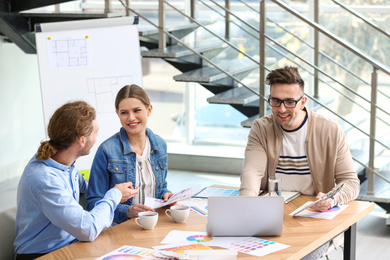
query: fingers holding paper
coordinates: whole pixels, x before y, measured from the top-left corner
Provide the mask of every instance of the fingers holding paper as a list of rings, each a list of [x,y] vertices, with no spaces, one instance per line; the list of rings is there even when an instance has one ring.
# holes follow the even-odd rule
[[[168,201],[171,196],[172,198],[173,193],[168,192],[164,194],[163,197],[164,202],[167,202]],[[177,204],[178,203],[174,202],[168,205],[172,206]]]

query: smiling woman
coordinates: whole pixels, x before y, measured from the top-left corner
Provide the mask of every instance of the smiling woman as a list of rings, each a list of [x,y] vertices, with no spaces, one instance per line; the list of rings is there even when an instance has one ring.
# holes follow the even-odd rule
[[[142,152],[145,145],[144,141],[146,137],[145,133],[147,125],[147,119],[150,115],[152,111],[152,105],[148,105],[144,104],[141,100],[134,98],[126,98],[121,100],[117,107],[116,112],[119,117],[122,127],[126,130],[130,144],[132,148],[137,154],[142,155]],[[137,141],[141,141],[141,143],[136,143]]]
[[[88,208],[90,211],[106,190],[118,183],[127,182],[132,182],[134,187],[140,187],[139,192],[135,197],[130,199],[123,203],[119,204],[115,212],[114,222],[120,223],[134,217],[138,216],[138,213],[145,211],[153,211],[153,209],[144,205],[145,197],[152,197],[167,200],[173,194],[167,190],[167,151],[166,142],[159,136],[154,134],[147,126],[148,117],[151,115],[153,107],[147,94],[143,88],[133,84],[125,86],[118,92],[115,102],[116,111],[122,126],[119,132],[101,144],[96,153],[91,170],[87,200]]]

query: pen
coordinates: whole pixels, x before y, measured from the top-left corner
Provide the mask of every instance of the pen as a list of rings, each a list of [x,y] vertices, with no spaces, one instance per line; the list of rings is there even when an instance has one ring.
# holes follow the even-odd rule
[[[342,185],[341,185],[332,191],[328,192],[325,196],[306,206],[302,208],[302,209],[297,212],[292,215],[295,216],[305,210],[325,200],[329,198],[333,198],[335,194],[336,194],[341,190],[344,185],[343,183]]]

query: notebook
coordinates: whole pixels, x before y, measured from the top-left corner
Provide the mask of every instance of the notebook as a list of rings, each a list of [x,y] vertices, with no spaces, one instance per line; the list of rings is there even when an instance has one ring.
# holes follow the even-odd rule
[[[243,196],[237,197],[224,197],[220,196],[216,197],[210,196],[208,199],[208,214],[207,231],[209,236],[228,236],[232,237],[239,236],[278,236],[282,234],[283,226],[284,202],[283,197],[265,196],[261,196],[247,197]]]
[[[299,192],[282,191],[281,194],[281,195],[284,199],[286,204],[287,203],[288,203],[296,198],[302,194]]]
[[[292,191],[281,191],[281,195],[284,199],[286,204],[287,203],[288,203],[296,198],[302,194],[300,192]],[[259,196],[263,194],[263,190],[260,190],[259,195]],[[268,193],[267,193],[263,196],[268,196]],[[278,196],[273,194],[272,196]]]

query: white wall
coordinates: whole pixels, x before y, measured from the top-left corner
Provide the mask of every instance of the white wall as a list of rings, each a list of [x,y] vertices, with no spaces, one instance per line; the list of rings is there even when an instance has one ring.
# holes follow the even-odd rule
[[[5,43],[0,40],[0,142],[0,182],[20,176],[22,174],[24,167],[37,150],[41,140],[44,140],[45,134],[38,68],[38,61],[36,55],[26,54],[22,51],[13,43]]]

